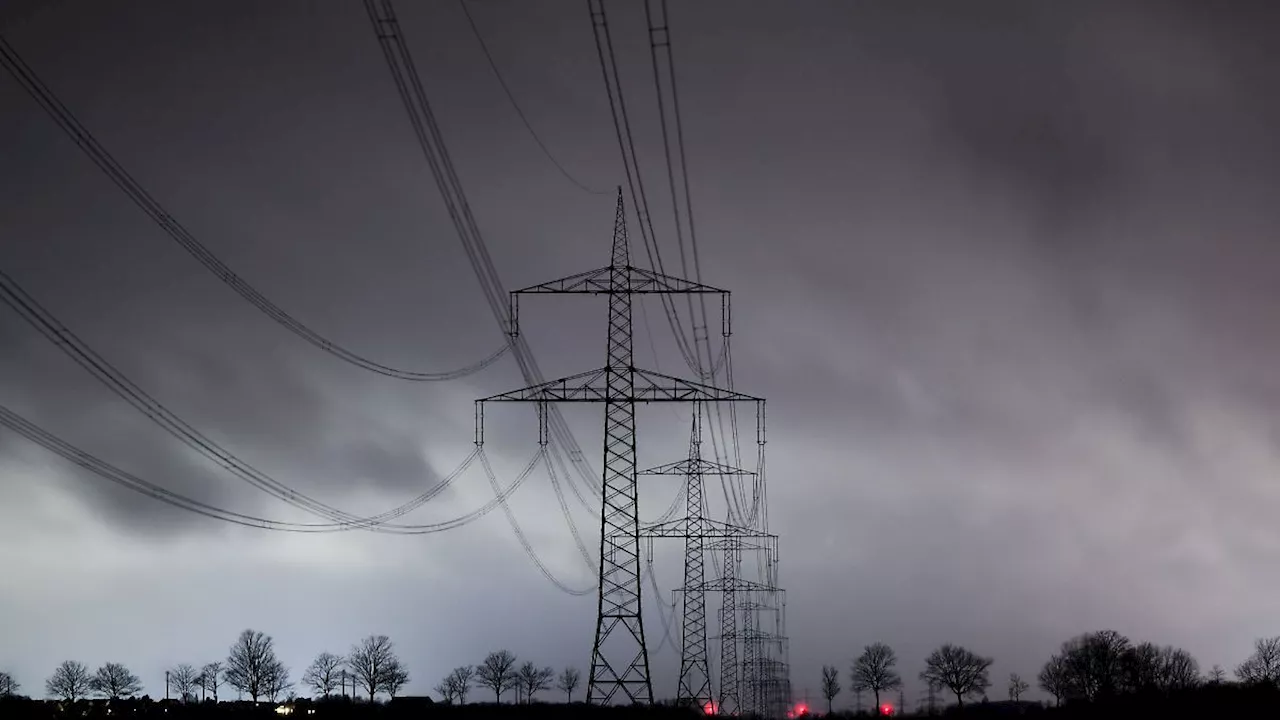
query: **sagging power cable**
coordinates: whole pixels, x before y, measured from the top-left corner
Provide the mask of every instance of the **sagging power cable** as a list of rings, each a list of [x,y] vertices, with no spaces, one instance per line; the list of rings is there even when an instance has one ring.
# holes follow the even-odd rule
[[[0,35],[0,62],[23,88],[55,121],[59,126],[102,171],[147,215],[176,242],[220,280],[269,317],[310,344],[352,365],[386,376],[409,381],[448,381],[470,376],[494,363],[509,350],[505,344],[478,361],[454,370],[431,372],[404,370],[371,360],[325,337],[282,309],[236,273],[196,238],[137,182],[92,135],[51,91],[4,38]]]
[[[201,433],[166,407],[114,367],[42,306],[7,274],[0,270],[0,301],[12,308],[18,315],[105,386],[171,435],[208,459],[258,489],[292,506],[342,526],[366,527],[376,525],[389,529],[411,529],[388,522],[420,506],[443,490],[445,486],[438,486],[427,494],[386,512],[370,517],[360,517],[328,505],[288,486],[254,467]]]
[[[589,587],[580,589],[571,587],[555,576],[541,559],[528,540],[510,508],[505,502],[500,502],[507,519],[517,539],[527,555],[543,576],[559,589],[567,594],[575,596],[584,596],[595,592],[598,588],[598,582]],[[482,454],[479,458],[491,485],[497,494],[499,488],[497,479],[486,456]],[[538,453],[545,458],[546,447],[541,447]]]
[[[124,488],[178,508],[219,521],[263,530],[300,533],[329,533],[360,529],[397,534],[428,534],[452,530],[478,520],[500,504],[505,503],[527,479],[537,465],[539,458],[536,453],[516,479],[504,488],[497,489],[495,497],[476,510],[446,521],[402,527],[362,526],[350,523],[299,523],[269,519],[221,508],[170,490],[125,471],[77,447],[29,421],[4,406],[0,406],[0,424],[52,452]],[[440,487],[449,484],[484,453],[477,447],[459,468],[445,478]]]
[[[545,379],[524,336],[512,336],[507,295],[461,184],[390,0],[364,0],[365,8],[415,136],[436,182],[453,224],[499,328],[506,337],[526,384],[531,385],[541,384]],[[552,403],[547,409],[546,420],[551,437],[564,451],[579,478],[596,498],[602,498],[601,479],[592,469],[558,406]]]
[[[584,192],[595,195],[606,195],[611,191],[594,189],[582,183],[567,170],[554,156],[535,130],[518,103],[512,91],[506,82],[475,20],[470,11],[466,0],[458,0],[471,29],[492,71],[516,114],[527,131],[544,155],[566,180]]]

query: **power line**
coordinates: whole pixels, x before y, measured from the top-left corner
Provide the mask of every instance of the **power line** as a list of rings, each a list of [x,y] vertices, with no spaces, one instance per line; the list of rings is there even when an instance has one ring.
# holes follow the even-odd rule
[[[617,61],[603,0],[588,0],[588,7],[592,19],[598,57],[610,106],[616,138],[626,171],[628,186],[640,220],[639,229],[652,267],[660,273],[666,273],[653,225],[643,178],[636,155],[635,144],[617,65]],[[690,305],[693,341],[686,338],[684,327],[673,298],[662,297],[663,308],[679,349],[688,367],[702,379],[714,382],[714,362],[708,345],[708,368],[703,368],[697,324]],[[665,113],[662,117],[664,144],[669,178],[672,174],[670,146],[667,140]],[[740,523],[743,515],[737,495],[725,497]],[[676,227],[680,238],[680,219],[673,184],[673,208],[676,212]],[[720,461],[719,443],[713,431],[711,435],[714,456]],[[651,47],[655,45],[653,38],[654,28],[650,19]],[[705,316],[702,336],[706,335]],[[655,80],[657,75],[655,54]]]
[[[0,424],[54,453],[124,488],[186,511],[219,521],[262,530],[301,533],[324,533],[363,529],[379,532],[388,532],[389,528],[381,526],[361,527],[345,523],[308,524],[274,520],[224,509],[167,489],[123,470],[73,445],[27,420],[6,407],[0,405]],[[436,523],[416,525],[409,529],[395,528],[394,533],[419,535],[454,530],[481,518],[497,507],[502,506],[518,539],[530,557],[548,580],[564,591],[577,596],[594,592],[595,587],[579,590],[566,586],[549,571],[528,542],[507,505],[507,501],[530,476],[541,460],[549,465],[545,448],[540,448],[511,483],[506,488],[501,487],[482,448],[477,446],[458,469],[445,478],[438,489],[448,485],[478,458],[494,490],[494,497],[479,508],[459,517]]]
[[[369,359],[321,335],[276,305],[236,273],[199,241],[162,206],[108,153],[32,70],[6,40],[0,35],[0,61],[32,98],[56,121],[59,126],[128,197],[175,241],[219,279],[273,320],[314,346],[360,368],[386,376],[409,381],[443,381],[459,379],[479,372],[498,360],[509,349],[505,344],[477,362],[458,369],[440,372],[426,372],[398,369]]]
[[[603,0],[588,0],[588,9],[592,20],[598,60],[602,71],[616,137],[626,173],[628,189],[639,221],[638,226],[651,268],[666,275],[660,248],[657,244],[647,197],[639,167],[624,96],[617,69],[616,59]],[[697,371],[697,360],[690,350],[680,318],[675,309],[674,299],[662,297],[660,301],[675,336],[677,346],[689,366]]]
[[[363,0],[367,13],[418,143],[431,170],[456,231],[479,282],[494,317],[507,339],[525,381],[531,384],[543,383],[544,377],[530,348],[524,338],[512,336],[506,293],[458,177],[396,17],[391,0]],[[594,473],[559,408],[551,406],[545,419],[553,440],[564,450],[570,463],[583,483],[596,498],[601,498],[600,477]]]
[[[640,220],[639,227],[651,265],[656,270],[665,274],[660,247],[654,230],[643,179],[636,155],[635,145],[603,0],[589,0],[588,5],[595,32],[597,54],[604,80],[619,148],[627,174],[628,186]],[[688,367],[702,379],[714,383],[720,365],[710,349],[704,301],[699,299],[703,319],[701,338],[691,302],[689,303],[693,340],[686,339],[684,327],[673,298],[662,297],[663,308],[679,349]],[[672,195],[678,239],[683,238],[676,196],[665,112],[662,116],[663,138],[669,178],[672,182]],[[748,513],[743,510],[739,496],[745,493],[733,479],[727,486],[734,491],[725,496],[737,522],[743,523]],[[655,83],[658,81],[655,34],[656,30],[650,15],[651,46],[654,50]],[[711,436],[713,453],[719,463],[721,459],[720,440],[712,428]],[[722,424],[722,415],[718,406],[715,410],[718,423]],[[707,357],[706,366],[702,362],[701,354],[704,344]],[[727,362],[728,347],[726,343],[721,361]],[[662,110],[661,87],[658,83],[660,112]],[[684,253],[682,239],[680,245],[683,265]]]
[[[608,190],[595,190],[579,181],[557,160],[532,126],[505,80],[494,59],[475,21],[468,8],[466,0],[459,0],[460,5],[471,29],[481,48],[495,76],[502,88],[512,107],[527,131],[546,157],[568,181],[586,193],[597,195],[607,194]]]
[[[530,559],[541,573],[545,577],[559,589],[569,595],[582,596],[590,594],[596,591],[598,584],[587,588],[579,589],[567,585],[557,578],[539,557],[523,532],[509,506],[504,502],[500,502],[507,519],[518,541]],[[496,494],[499,490],[497,480],[488,461],[487,456],[482,454],[479,459]],[[546,450],[543,446],[539,451],[545,460]],[[575,539],[577,537],[576,528],[570,523],[574,530]]]
[[[330,506],[294,489],[262,472],[205,436],[166,407],[110,364],[43,307],[4,272],[0,270],[0,300],[109,389],[167,432],[211,461],[260,490],[290,505],[340,525],[363,527],[378,525],[390,530],[409,530],[416,526],[396,525],[388,522],[420,506],[444,489],[442,485],[435,488],[426,496],[376,516],[362,518]]]
[[[27,420],[8,408],[0,405],[0,424],[31,441],[100,476],[127,489],[178,508],[213,519],[238,525],[272,531],[311,533],[325,533],[361,529],[399,534],[427,534],[455,529],[478,519],[509,499],[531,474],[539,458],[536,454],[512,483],[496,491],[495,497],[479,508],[459,517],[436,523],[416,525],[409,529],[391,529],[374,525],[362,526],[351,523],[299,523],[269,519],[224,509],[167,489],[123,470],[81,449]],[[445,478],[438,488],[446,487],[477,459],[483,457],[483,449],[476,449],[461,466]]]
[[[665,161],[675,222],[682,272],[688,273],[688,254],[692,259],[694,281],[702,282],[701,264],[678,91],[666,0],[645,0],[646,19],[649,29],[651,62],[659,112]],[[733,388],[730,338],[724,338],[719,361],[711,350],[705,297],[697,300],[701,323],[700,329],[694,311],[694,298],[686,298],[693,331],[697,367],[690,367],[714,384],[721,369],[725,370],[727,388]],[[743,512],[741,499],[747,495],[740,476],[730,480],[733,497],[726,497],[742,523],[751,525],[759,511],[759,494],[754,498],[750,512]],[[717,405],[714,409],[717,424],[708,428],[715,457],[719,460],[723,444],[726,457],[729,451],[722,410]],[[742,466],[736,408],[731,406],[729,412],[735,466]],[[669,92],[674,129],[669,128],[666,96]],[[689,239],[690,253],[685,252],[685,222]],[[660,71],[660,54],[665,59],[666,73]],[[680,212],[680,195],[684,199],[685,213]],[[702,365],[702,351],[706,354],[706,366]],[[678,157],[678,173],[672,156]]]

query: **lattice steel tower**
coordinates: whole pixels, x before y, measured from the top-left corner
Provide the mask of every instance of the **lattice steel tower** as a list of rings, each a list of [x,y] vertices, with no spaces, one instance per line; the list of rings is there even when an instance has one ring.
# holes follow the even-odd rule
[[[677,704],[705,711],[723,706],[713,692],[709,659],[706,613],[706,596],[708,592],[723,592],[727,589],[722,579],[707,581],[705,563],[706,553],[716,547],[713,542],[723,540],[737,544],[744,538],[756,538],[776,545],[776,538],[755,530],[715,521],[706,517],[705,475],[756,475],[751,472],[702,459],[700,455],[701,439],[701,403],[695,403],[688,459],[641,471],[641,475],[680,475],[685,477],[686,515],[678,519],[647,524],[640,528],[641,538],[684,538],[684,582],[677,590],[683,595],[681,634],[681,662],[677,691]]]
[[[743,401],[757,403],[758,440],[763,442],[762,399],[634,367],[633,359],[632,294],[719,293],[722,301],[722,334],[730,336],[728,291],[630,265],[622,190],[618,190],[610,266],[511,292],[511,335],[518,335],[518,297],[522,294],[604,294],[609,296],[607,366],[477,401],[477,445],[482,445],[485,402],[557,402],[597,402],[605,404],[604,447],[598,613],[587,695],[588,702],[608,704],[620,694],[632,703],[652,703],[653,696],[642,620],[637,485],[635,403]],[[539,441],[546,442],[546,412],[539,412]]]

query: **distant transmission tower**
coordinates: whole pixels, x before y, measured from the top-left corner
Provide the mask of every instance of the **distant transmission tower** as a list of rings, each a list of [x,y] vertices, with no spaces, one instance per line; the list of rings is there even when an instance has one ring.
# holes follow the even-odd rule
[[[722,334],[730,336],[728,291],[630,265],[623,197],[619,187],[610,266],[511,292],[511,335],[518,335],[518,297],[522,294],[604,294],[609,296],[607,359],[605,367],[478,400],[476,408],[476,444],[483,445],[484,406],[488,402],[531,402],[539,404],[539,442],[547,442],[546,402],[596,402],[605,404],[603,484],[598,610],[587,697],[589,703],[608,704],[620,695],[631,703],[652,703],[653,699],[641,611],[639,527],[638,523],[635,403],[740,401],[756,403],[758,442],[763,442],[763,399],[638,368],[633,364],[632,294],[720,294],[722,305]]]
[[[677,703],[709,712],[723,706],[723,702],[717,702],[711,686],[706,617],[706,593],[713,591],[723,591],[726,586],[721,580],[708,583],[705,576],[705,559],[712,539],[731,539],[736,542],[742,537],[775,538],[754,530],[713,521],[705,516],[704,475],[755,475],[750,472],[704,460],[700,457],[701,435],[701,403],[695,403],[688,459],[641,471],[641,475],[680,475],[685,477],[686,515],[679,519],[643,525],[639,533],[642,538],[681,538],[685,539],[684,558],[684,583],[677,590],[683,594],[681,661],[677,692]]]

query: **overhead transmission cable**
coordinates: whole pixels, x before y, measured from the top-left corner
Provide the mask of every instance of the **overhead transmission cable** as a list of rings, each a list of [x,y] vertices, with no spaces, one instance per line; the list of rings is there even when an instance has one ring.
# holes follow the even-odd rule
[[[386,522],[416,508],[448,486],[444,482],[422,496],[384,514],[362,518],[332,508],[271,479],[208,440],[129,381],[60,325],[41,322],[52,318],[6,276],[6,292],[3,299],[43,333],[103,382],[178,438],[266,492],[298,508],[337,520],[333,523],[309,524],[286,523],[223,511],[224,519],[239,520],[241,524],[297,531],[321,531],[358,528],[407,533],[432,532],[459,526],[458,520],[428,525],[393,525]],[[484,359],[458,370],[432,373],[401,370],[369,360],[325,338],[285,312],[232,271],[180,224],[108,153],[36,75],[15,50],[0,35],[0,62],[38,103],[119,188],[177,242],[220,279],[269,316],[315,346],[364,369],[395,378],[416,381],[444,381],[472,375],[493,363],[511,348],[506,343]],[[216,516],[220,511],[192,500],[184,500],[140,479],[129,480],[116,468],[114,473],[86,461],[79,463],[135,489],[143,488],[159,499]],[[72,459],[83,456],[57,444],[28,428],[24,435]],[[506,511],[505,496],[495,484],[496,499],[484,512],[501,503]],[[488,464],[480,448],[449,479],[455,477],[478,456]],[[16,428],[23,427],[12,418],[8,418]],[[558,498],[563,498],[555,481]]]
[[[684,136],[670,32],[670,24],[666,0],[645,0],[646,17],[650,34],[650,53],[661,128],[661,133],[682,271],[687,277],[691,255],[694,281],[702,283],[702,276]],[[698,315],[694,312],[694,298],[687,296],[688,309],[693,327],[695,350],[705,351],[706,366],[699,355],[699,368],[714,381],[719,371],[710,345],[709,328],[705,298],[697,297]],[[718,403],[714,409],[717,424],[710,429],[713,451],[719,460],[721,442],[727,444],[724,434],[723,413]],[[660,55],[665,56],[666,78],[671,97],[671,114],[674,120],[674,134],[669,128]],[[741,467],[741,456],[737,443],[736,413],[731,409],[733,423],[735,466]],[[688,223],[689,254],[685,249],[685,237],[679,198],[681,188],[685,206],[684,220]],[[730,351],[729,339],[725,337],[722,348],[724,362],[728,364]],[[675,137],[675,153],[679,159],[678,174],[673,161],[672,133]],[[660,19],[655,19],[655,4],[660,13]],[[740,477],[735,488],[741,489]],[[698,314],[702,321],[699,329]]]
[[[688,274],[688,259],[692,259],[693,279],[702,283],[702,272],[680,105],[675,64],[670,34],[670,24],[667,0],[645,0],[646,19],[649,26],[651,62],[661,124],[664,152],[681,262],[682,272]],[[696,345],[705,350],[706,360],[705,371],[713,382],[723,367],[728,389],[734,389],[730,338],[724,338],[721,355],[718,361],[711,350],[705,297],[697,297],[702,331],[700,335],[691,297],[687,297]],[[737,476],[729,481],[735,491],[734,504],[738,506],[738,514],[747,526],[753,525],[760,510],[760,483],[764,481],[757,473],[750,512],[742,513],[741,499],[746,493],[742,476]],[[729,413],[734,465],[741,468],[742,460],[736,408],[730,403]],[[723,414],[718,404],[713,410],[716,414],[716,425],[710,428],[714,452],[719,456],[718,443],[730,444],[725,436]],[[674,132],[668,130],[668,119],[660,57],[665,59],[665,80],[670,92],[671,117],[674,122]],[[681,189],[684,201],[690,251],[686,254],[679,200]],[[679,160],[677,173],[673,155]],[[674,133],[674,153],[670,136]]]
[[[605,190],[596,190],[582,183],[567,170],[555,157],[532,126],[505,80],[478,26],[470,12],[466,0],[459,0],[459,3],[471,29],[488,63],[511,105],[524,127],[546,157],[565,179],[584,192],[595,195],[610,194]]]
[[[517,521],[509,506],[506,502],[499,502],[514,533],[528,556],[542,574],[558,588],[569,595],[582,596],[595,592],[598,588],[598,581],[589,587],[580,589],[571,587],[558,579],[538,556]],[[486,474],[495,492],[499,491],[498,482],[488,461],[487,456],[482,454],[480,460]],[[586,558],[590,570],[595,571],[588,554]],[[545,460],[546,448],[542,447],[539,452]],[[577,540],[576,527],[574,534]],[[547,467],[551,467],[548,460]]]
[[[195,258],[220,280],[273,320],[316,347],[360,368],[386,376],[409,381],[446,381],[466,377],[485,369],[508,351],[505,344],[478,361],[454,370],[434,372],[404,370],[373,361],[321,335],[275,304],[231,269],[211,251],[199,241],[162,206],[108,153],[32,70],[6,40],[0,35],[0,62],[19,83],[76,143],[87,156],[145,213],[185,250]]]
[[[302,533],[324,533],[355,529],[353,525],[342,523],[309,524],[274,520],[224,509],[172,491],[127,472],[73,445],[32,423],[6,407],[0,405],[0,424],[74,463],[122,487],[175,507],[216,520],[263,530]],[[462,465],[447,477],[439,487],[446,486],[479,458],[495,496],[478,509],[450,520],[395,529],[396,534],[427,534],[453,530],[479,519],[501,505],[519,541],[541,571],[554,585],[571,594],[582,595],[594,591],[595,587],[582,591],[566,586],[549,571],[528,542],[509,509],[507,501],[528,478],[541,460],[547,463],[546,448],[540,448],[511,483],[505,488],[501,487],[482,448],[476,447]],[[391,528],[380,526],[362,528],[376,532],[389,532]]]
[[[634,141],[603,0],[587,0],[592,21],[598,57],[610,106],[616,137],[626,173],[629,189],[640,220],[640,231],[651,264],[656,271],[666,274],[653,225],[647,195],[637,159]],[[695,323],[692,342],[686,337],[683,323],[672,299],[664,295],[660,298],[680,351],[688,367],[705,380],[713,380],[722,363],[727,365],[730,350],[726,337],[720,362],[715,359],[710,349],[704,305],[702,337],[706,345],[707,363],[703,365],[695,317],[691,314],[690,321]],[[749,513],[742,508],[740,477],[728,481],[729,492],[726,497],[734,521],[744,525]],[[672,156],[664,111],[662,115],[664,146],[669,178],[673,178]],[[648,5],[645,12],[649,18],[655,79],[658,83],[655,30]],[[721,462],[720,443],[715,432],[715,426],[709,426],[713,453],[717,462]],[[671,182],[678,234],[682,238],[674,181]],[[695,264],[696,280],[700,282],[700,265]],[[716,409],[718,424],[721,413],[717,403]],[[661,84],[658,88],[661,109]],[[687,169],[687,163],[682,162],[681,169]],[[681,242],[682,263],[685,256]],[[674,109],[678,109],[678,103],[673,103]],[[685,187],[688,198],[687,178]],[[666,32],[665,24],[660,30]]]
[[[623,162],[629,193],[639,221],[638,226],[650,266],[657,272],[666,274],[660,249],[657,245],[647,195],[639,168],[629,119],[616,65],[616,60],[603,0],[588,0],[597,54],[603,77],[616,137]],[[686,362],[696,368],[697,361],[690,349],[681,320],[675,309],[675,300],[661,293],[659,298],[674,334],[677,346]]]
[[[532,385],[543,383],[545,379],[528,344],[522,336],[512,336],[505,288],[492,261],[482,234],[470,208],[408,48],[390,0],[364,0],[364,5],[416,137],[435,179],[465,252],[479,281],[494,318],[504,333],[526,383]],[[602,497],[601,477],[592,470],[559,407],[553,404],[547,408],[546,420],[552,440],[563,448],[576,474],[597,499]]]
[[[348,523],[299,523],[269,519],[224,509],[167,489],[123,470],[73,445],[27,420],[8,408],[0,405],[0,424],[52,452],[122,487],[175,507],[220,521],[263,530],[305,533],[327,533],[359,529],[389,533],[387,528],[376,526],[360,528]],[[507,499],[525,482],[537,465],[538,456],[534,455],[516,479],[504,488],[499,489],[496,496],[479,508],[459,517],[436,523],[417,525],[408,530],[396,530],[395,534],[427,534],[455,529],[481,518]],[[484,453],[478,449],[470,454],[466,462],[444,479],[444,485],[451,482]]]
[[[390,531],[415,529],[410,525],[395,525],[388,522],[417,508],[441,492],[447,485],[441,484],[419,497],[391,510],[369,517],[360,517],[333,507],[292,488],[257,469],[200,432],[175,414],[109,363],[43,307],[4,272],[0,270],[0,300],[109,389],[171,435],[216,464],[262,491],[292,506],[333,522],[334,526],[361,528],[380,526]]]

